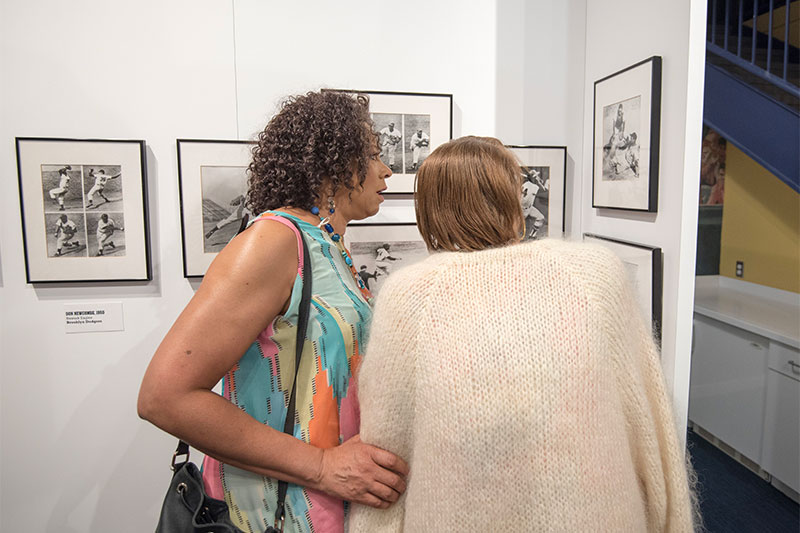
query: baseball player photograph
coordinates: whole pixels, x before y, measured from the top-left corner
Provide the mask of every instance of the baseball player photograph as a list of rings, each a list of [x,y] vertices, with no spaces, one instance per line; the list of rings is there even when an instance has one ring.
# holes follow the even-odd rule
[[[45,212],[74,211],[79,211],[83,209],[83,205],[81,181],[81,170],[79,165],[41,165],[41,174]]]
[[[209,240],[217,231],[221,230],[230,224],[238,223],[237,228],[241,225],[242,220],[245,215],[250,216],[251,214],[246,205],[246,196],[241,194],[230,201],[229,206],[231,210],[230,214],[219,222],[205,233],[205,239]]]
[[[639,155],[638,134],[641,122],[640,116],[641,96],[638,96],[603,107],[603,161],[602,179],[606,181],[633,180],[639,178]]]
[[[85,229],[84,225],[83,214],[52,213],[45,215],[47,237],[46,238],[48,257],[85,257],[87,253]]]
[[[358,274],[367,289],[370,290],[370,280],[377,279],[377,273],[373,271],[374,272],[369,272],[366,265],[361,265]]]
[[[404,119],[405,139],[408,139],[405,155],[405,173],[415,173],[430,153],[430,115],[405,114]]]
[[[350,243],[350,251],[353,262],[360,265],[359,274],[368,286],[373,296],[377,295],[386,278],[395,270],[415,263],[428,256],[427,248],[423,240],[416,241],[401,241],[377,242],[371,241]]]
[[[548,235],[549,187],[549,167],[522,166],[523,175],[522,198],[523,215],[525,220],[525,240],[532,240],[544,238]]]
[[[246,206],[247,178],[245,167],[201,166],[202,207],[204,253],[217,253],[236,235],[245,216],[250,217],[250,213]]]
[[[380,140],[381,154],[380,156],[383,162],[394,172],[402,172],[402,159],[398,155],[398,149],[400,149],[402,154],[403,139],[401,129],[402,116],[398,114],[378,113],[372,115],[375,126],[375,131],[379,132]]]
[[[87,220],[87,227],[89,235],[89,255],[94,257],[121,256],[125,256],[125,245],[124,228],[122,224],[124,214],[120,212],[112,213],[102,213],[90,212],[86,214]]]
[[[84,190],[86,191],[85,204],[87,209],[96,209],[102,211],[118,211],[122,210],[122,187],[121,166],[109,166],[83,165]]]

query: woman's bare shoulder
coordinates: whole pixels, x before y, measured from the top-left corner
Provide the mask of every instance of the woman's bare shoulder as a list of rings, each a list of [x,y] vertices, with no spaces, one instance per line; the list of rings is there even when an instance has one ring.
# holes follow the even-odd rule
[[[298,244],[297,235],[292,228],[276,220],[266,218],[254,222],[244,231],[229,242],[217,256],[209,268],[202,285],[230,287],[238,291],[257,289],[263,281],[269,281],[271,285],[276,282],[291,286],[298,266]]]

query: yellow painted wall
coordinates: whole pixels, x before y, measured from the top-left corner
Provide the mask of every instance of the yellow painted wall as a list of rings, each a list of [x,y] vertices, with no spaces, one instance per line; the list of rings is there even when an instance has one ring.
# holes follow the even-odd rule
[[[800,46],[800,8],[800,1],[794,0],[790,2],[789,35],[789,41],[791,45],[796,47]],[[785,3],[773,10],[773,36],[778,40],[782,42],[784,40],[786,28],[786,10]],[[769,13],[765,13],[756,18],[757,31],[767,34],[769,29]],[[752,28],[752,19],[744,20],[742,25]],[[737,8],[734,7],[734,12],[738,13]]]
[[[720,257],[720,274],[735,279],[736,261],[744,261],[744,276],[738,279],[789,291],[800,292],[800,195],[734,146],[728,142],[726,156],[726,171]]]

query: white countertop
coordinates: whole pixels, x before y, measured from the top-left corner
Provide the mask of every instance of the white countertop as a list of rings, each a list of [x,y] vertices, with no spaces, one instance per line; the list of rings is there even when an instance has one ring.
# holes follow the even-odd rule
[[[722,276],[697,276],[695,288],[695,313],[718,320],[798,349],[800,349],[800,294],[780,290]]]

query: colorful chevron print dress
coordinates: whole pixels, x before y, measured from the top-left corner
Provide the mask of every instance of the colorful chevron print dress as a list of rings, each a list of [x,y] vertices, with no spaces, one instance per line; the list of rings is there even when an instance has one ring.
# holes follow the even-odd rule
[[[312,269],[312,297],[309,320],[297,381],[297,404],[298,418],[294,430],[295,437],[320,448],[334,447],[358,433],[359,413],[353,375],[359,363],[371,316],[368,293],[362,293],[338,249],[325,232],[315,226],[283,212],[268,210],[250,223],[282,223],[296,232],[300,251],[300,235],[287,218],[293,218],[302,229],[309,252]],[[296,332],[303,280],[300,263],[286,314],[278,317],[261,333],[234,367],[228,372],[223,381],[223,395],[260,422],[282,431],[294,372]],[[233,522],[246,532],[263,532],[268,525],[273,525],[278,481],[206,457],[203,467],[204,481],[210,496],[227,501]],[[321,492],[290,484],[286,499],[285,532],[342,532],[344,528],[345,503]]]

